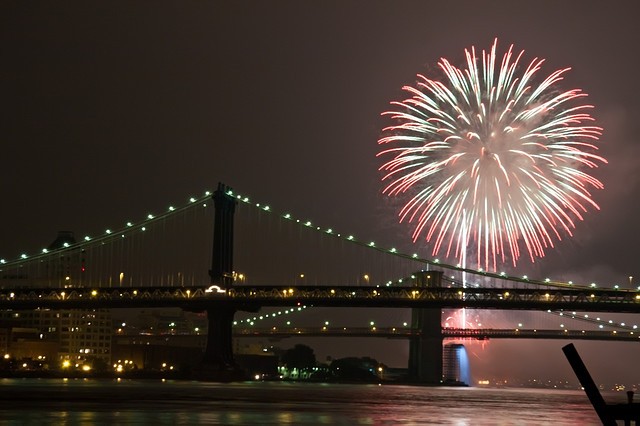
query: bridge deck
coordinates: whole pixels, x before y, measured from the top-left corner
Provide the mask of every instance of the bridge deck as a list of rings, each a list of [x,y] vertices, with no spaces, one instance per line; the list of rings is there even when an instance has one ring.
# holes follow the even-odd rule
[[[150,307],[176,306],[198,311],[217,305],[234,305],[239,309],[253,310],[266,306],[360,307],[431,308],[472,308],[528,310],[578,310],[588,312],[605,311],[609,312],[640,313],[640,292],[624,290],[512,288],[465,288],[383,287],[287,287],[283,286],[235,287],[225,292],[211,291],[211,287],[141,287],[89,288],[0,289],[0,309],[23,309],[44,308],[48,309]]]

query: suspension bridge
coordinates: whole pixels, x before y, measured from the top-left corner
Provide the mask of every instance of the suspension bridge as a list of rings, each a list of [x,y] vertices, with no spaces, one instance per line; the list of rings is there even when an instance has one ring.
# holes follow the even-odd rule
[[[604,314],[640,313],[640,294],[637,289],[605,288],[544,279],[540,280],[465,268],[407,253],[325,227],[321,227],[286,212],[276,212],[267,204],[257,203],[221,184],[215,192],[192,198],[183,206],[171,206],[161,214],[149,214],[145,219],[76,240],[71,234],[63,234],[53,244],[37,253],[24,253],[13,259],[0,258],[0,310],[178,307],[193,312],[207,312],[209,327],[203,363],[211,371],[228,371],[234,369],[231,336],[349,336],[405,338],[410,340],[409,366],[416,379],[427,382],[438,382],[442,375],[442,345],[444,339],[556,338],[637,341],[637,325],[605,319]],[[274,326],[262,329],[254,323],[281,316],[282,309],[271,312],[266,310],[284,308],[286,313],[321,308],[402,308],[411,312],[411,320],[396,327],[382,327],[371,324],[367,327],[302,327]],[[504,327],[468,321],[472,314],[482,310],[512,311],[518,314],[536,310],[561,321],[559,329],[517,327]],[[443,321],[443,312],[462,309],[462,318]],[[585,313],[602,313],[603,318]]]

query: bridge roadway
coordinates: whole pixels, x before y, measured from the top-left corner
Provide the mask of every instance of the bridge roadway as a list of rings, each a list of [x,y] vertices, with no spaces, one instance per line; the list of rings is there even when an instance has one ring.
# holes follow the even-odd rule
[[[565,339],[588,340],[624,341],[640,342],[640,332],[629,331],[575,330],[523,329],[476,329],[442,328],[442,338],[481,340],[496,339]],[[234,337],[254,337],[273,338],[304,337],[376,337],[394,339],[408,339],[421,336],[420,330],[407,327],[292,327],[255,328],[251,327],[234,327],[233,332]]]
[[[608,290],[584,288],[482,288],[402,287],[322,286],[318,287],[304,286],[293,287],[279,286],[236,286],[226,291],[207,286],[193,287],[148,287],[141,286],[113,288],[0,288],[0,309],[37,309],[112,308],[140,308],[173,306],[195,311],[221,307],[234,307],[241,310],[256,310],[262,307],[271,306],[362,307],[429,308],[462,308],[518,310],[572,310],[590,312],[640,313],[640,292],[633,290]]]

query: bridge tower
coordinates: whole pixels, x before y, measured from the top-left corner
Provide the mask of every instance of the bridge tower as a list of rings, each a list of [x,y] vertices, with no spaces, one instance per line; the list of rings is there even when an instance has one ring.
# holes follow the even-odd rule
[[[441,324],[441,308],[413,308],[412,313],[412,328],[420,330],[420,336],[410,339],[409,364],[409,377],[413,380],[423,383],[436,384],[441,384],[443,375],[443,340]],[[422,271],[416,274],[418,287],[441,287],[442,271]]]
[[[237,307],[233,306],[206,308],[208,320],[208,331],[207,342],[202,363],[202,374],[207,378],[215,380],[236,380],[241,373],[234,360],[232,342],[232,323]],[[220,182],[213,196],[215,211],[213,243],[212,266],[209,272],[211,283],[227,290],[233,285],[233,235],[235,207],[238,202],[228,194],[229,188]]]

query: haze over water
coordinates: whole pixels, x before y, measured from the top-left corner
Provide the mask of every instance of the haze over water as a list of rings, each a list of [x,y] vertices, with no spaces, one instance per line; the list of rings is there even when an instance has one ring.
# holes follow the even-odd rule
[[[63,379],[0,379],[0,423],[12,425],[33,424],[77,425],[83,424],[174,425],[198,424],[241,425],[392,425],[454,424],[459,425],[536,425],[544,424],[567,425],[596,425],[600,422],[583,392],[540,389],[496,389],[453,387],[434,387],[276,382],[210,383],[182,381]],[[623,402],[624,394],[606,394],[607,402]]]

